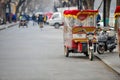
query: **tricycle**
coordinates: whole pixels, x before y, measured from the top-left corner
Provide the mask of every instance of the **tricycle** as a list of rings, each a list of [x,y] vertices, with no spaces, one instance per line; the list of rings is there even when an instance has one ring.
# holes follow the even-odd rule
[[[63,28],[64,32],[63,30],[64,34],[63,33],[64,37],[64,53],[66,57],[69,57],[69,54],[72,53],[83,53],[92,61],[94,57],[94,52],[96,52],[96,46],[97,42],[96,35],[96,19],[98,12],[98,10],[80,10],[82,11],[78,10],[65,10],[64,13],[64,30]]]
[[[116,25],[115,25],[117,29],[117,33],[118,41],[118,48],[119,58],[120,56],[120,6],[117,6],[115,12],[115,21]]]
[[[23,28],[24,26],[28,27],[27,23],[27,19],[23,16],[22,17],[20,20],[19,25],[19,29],[22,25]]]

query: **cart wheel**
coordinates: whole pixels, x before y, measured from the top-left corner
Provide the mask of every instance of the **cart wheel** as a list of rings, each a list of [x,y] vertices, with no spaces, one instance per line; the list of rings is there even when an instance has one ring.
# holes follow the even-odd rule
[[[102,48],[104,49],[100,49],[99,45],[97,48],[98,55],[99,54],[104,54],[105,50],[105,47]]]
[[[64,47],[64,51],[65,57],[69,57],[69,51],[67,47]]]
[[[93,61],[94,53],[93,55],[93,50],[89,50],[89,58],[92,62]]]

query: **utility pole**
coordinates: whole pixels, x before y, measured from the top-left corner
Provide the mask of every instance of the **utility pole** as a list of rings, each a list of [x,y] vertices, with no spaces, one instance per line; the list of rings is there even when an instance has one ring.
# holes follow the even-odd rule
[[[106,0],[104,0],[103,11],[103,17],[104,27],[106,27]]]

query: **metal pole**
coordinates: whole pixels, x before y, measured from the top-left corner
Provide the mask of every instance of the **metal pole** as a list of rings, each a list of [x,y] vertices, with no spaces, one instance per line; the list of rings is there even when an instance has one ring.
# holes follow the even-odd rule
[[[106,0],[104,0],[103,13],[104,11],[103,15],[104,27],[106,27]]]

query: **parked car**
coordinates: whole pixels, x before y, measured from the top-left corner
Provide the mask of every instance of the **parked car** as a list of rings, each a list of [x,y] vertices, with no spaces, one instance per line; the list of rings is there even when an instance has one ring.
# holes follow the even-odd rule
[[[57,12],[53,13],[53,14],[50,19],[47,20],[47,23],[52,26],[53,26],[58,29],[59,27],[63,25],[63,21],[62,14],[60,12]]]

